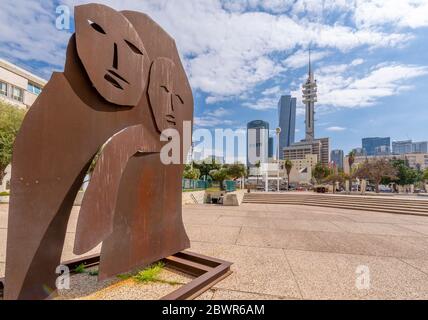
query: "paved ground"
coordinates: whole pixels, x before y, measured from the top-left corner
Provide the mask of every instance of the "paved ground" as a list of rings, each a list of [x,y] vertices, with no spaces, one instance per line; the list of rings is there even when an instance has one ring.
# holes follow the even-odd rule
[[[234,273],[200,298],[207,299],[377,299],[428,299],[428,218],[381,213],[301,206],[244,204],[240,207],[225,207],[201,205],[184,206],[185,225],[192,242],[192,251],[232,261]],[[0,276],[4,272],[7,206],[0,205]],[[70,223],[64,259],[71,258],[71,246],[78,207],[75,208]]]

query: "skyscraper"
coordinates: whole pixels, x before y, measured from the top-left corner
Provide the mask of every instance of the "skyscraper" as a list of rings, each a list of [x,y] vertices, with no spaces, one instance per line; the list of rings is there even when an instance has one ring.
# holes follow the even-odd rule
[[[335,164],[336,168],[341,169],[343,170],[344,166],[344,151],[342,150],[332,150],[331,153],[331,161]]]
[[[260,161],[262,163],[268,163],[269,129],[269,123],[261,120],[255,120],[247,124],[247,167],[255,167],[256,162]]]
[[[376,156],[377,154],[376,149],[379,150],[389,149],[390,151],[391,145],[391,139],[388,137],[382,138],[378,137],[374,137],[372,138],[363,138],[362,141],[362,148],[364,149],[367,156]],[[383,146],[388,148],[378,148]]]
[[[295,135],[296,113],[296,98],[293,98],[289,95],[281,96],[278,104],[279,120],[279,127],[281,128],[281,132],[279,138],[279,147],[281,151],[280,154],[280,159],[283,159],[283,154],[282,150],[286,147],[291,146],[295,141]]]
[[[315,137],[315,122],[314,118],[315,114],[314,108],[317,101],[317,82],[315,79],[314,74],[312,69],[310,51],[309,52],[309,63],[308,78],[306,82],[303,86],[303,102],[306,107],[306,118],[305,122],[306,128],[306,141],[312,141]]]
[[[273,137],[269,137],[268,142],[268,158],[270,159],[274,157],[274,139]]]

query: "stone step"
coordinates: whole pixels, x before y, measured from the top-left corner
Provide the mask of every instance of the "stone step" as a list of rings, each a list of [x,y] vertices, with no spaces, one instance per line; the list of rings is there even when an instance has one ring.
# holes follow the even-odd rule
[[[386,213],[393,213],[407,215],[425,216],[428,217],[428,212],[422,212],[410,210],[399,209],[385,208],[363,207],[349,206],[329,204],[320,204],[322,205],[314,204],[291,203],[280,203],[264,202],[266,203],[260,202],[243,202],[249,204],[267,204],[290,205],[301,205],[312,206],[325,207],[341,209],[345,209],[363,211],[381,212]]]
[[[414,201],[408,200],[404,203],[399,199],[395,199],[392,201],[384,201],[384,199],[378,199],[374,198],[370,199],[365,198],[351,197],[344,198],[333,196],[292,195],[264,194],[246,194],[243,203],[262,204],[276,204],[299,205],[315,206],[337,208],[391,213],[417,215],[424,216],[428,216],[428,201],[422,201],[418,200]]]
[[[285,202],[304,203],[308,202],[317,203],[330,203],[350,205],[358,205],[383,206],[381,207],[388,206],[409,209],[413,209],[428,210],[428,205],[413,204],[391,203],[384,203],[380,201],[367,202],[363,201],[358,201],[342,199],[339,200],[335,199],[322,199],[316,198],[298,199],[276,198],[254,198],[248,197],[243,200],[246,201],[262,201],[267,202],[271,201],[276,202]]]
[[[428,207],[428,201],[414,200],[416,201],[408,200],[402,201],[399,199],[392,201],[386,201],[383,199],[377,199],[355,198],[333,197],[311,196],[295,196],[265,195],[256,195],[258,196],[250,195],[244,197],[247,199],[253,199],[257,200],[262,199],[281,200],[286,199],[286,200],[305,201],[309,200],[320,201],[328,201],[352,203],[381,203],[387,205],[399,205],[403,206],[405,205],[417,207]]]

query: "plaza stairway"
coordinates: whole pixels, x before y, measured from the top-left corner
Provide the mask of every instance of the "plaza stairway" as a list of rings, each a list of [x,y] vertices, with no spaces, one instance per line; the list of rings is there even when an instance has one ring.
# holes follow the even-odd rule
[[[428,200],[398,198],[386,196],[357,196],[335,195],[302,194],[286,193],[282,194],[276,193],[250,193],[245,195],[243,202],[247,204],[273,204],[300,205],[324,207],[380,212],[413,215],[428,216]]]

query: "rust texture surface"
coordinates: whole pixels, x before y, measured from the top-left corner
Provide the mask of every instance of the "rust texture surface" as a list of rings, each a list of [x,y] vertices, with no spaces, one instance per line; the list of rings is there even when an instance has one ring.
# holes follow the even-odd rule
[[[161,130],[175,128],[183,139],[183,121],[193,121],[193,101],[192,92],[173,39],[146,14],[129,11],[118,12],[104,5],[90,4],[75,7],[76,32],[69,41],[64,72],[54,74],[27,114],[15,142],[13,155],[6,263],[5,299],[43,299],[55,294],[56,269],[60,262],[70,212],[77,194],[95,156],[99,155],[83,204],[78,224],[75,252],[84,253],[102,241],[100,277],[104,278],[135,269],[188,248],[189,241],[183,226],[181,212],[181,180],[183,164],[163,165],[159,154],[164,143],[160,141]],[[181,150],[185,155],[186,148],[182,142]]]

